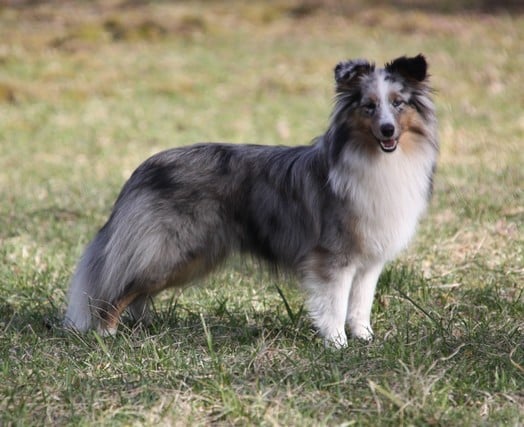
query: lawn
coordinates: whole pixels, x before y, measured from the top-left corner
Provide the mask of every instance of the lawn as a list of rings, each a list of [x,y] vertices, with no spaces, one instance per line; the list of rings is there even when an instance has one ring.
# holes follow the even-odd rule
[[[226,1],[18,1],[0,2],[0,425],[370,425],[515,426],[524,424],[524,84],[524,14],[517,1],[497,10],[489,1],[446,2],[291,0],[260,2]],[[381,275],[373,316],[376,338],[371,344],[353,340],[345,350],[326,349],[315,335],[293,278],[272,276],[248,261],[235,259],[200,285],[180,293],[163,293],[155,302],[152,326],[144,329],[124,325],[115,337],[103,338],[93,332],[81,335],[63,331],[61,324],[70,276],[85,244],[105,221],[122,184],[139,163],[157,150],[202,141],[225,141],[270,144],[305,144],[326,129],[333,97],[332,69],[342,59],[364,57],[381,64],[401,55],[423,52],[429,60],[438,113],[441,153],[432,204],[411,247]]]

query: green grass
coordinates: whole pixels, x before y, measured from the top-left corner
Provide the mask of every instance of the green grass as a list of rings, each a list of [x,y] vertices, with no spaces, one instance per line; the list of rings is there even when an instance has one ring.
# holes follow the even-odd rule
[[[524,241],[523,237],[524,205],[524,88],[522,84],[524,17],[516,11],[485,12],[491,2],[418,2],[419,8],[406,7],[406,2],[374,2],[370,9],[361,2],[266,2],[43,2],[20,8],[0,6],[0,425],[310,425],[510,425],[524,424]],[[238,258],[206,280],[205,286],[189,289],[182,294],[166,293],[155,301],[154,322],[145,330],[126,326],[113,338],[67,333],[60,329],[69,277],[85,244],[105,220],[121,185],[138,163],[152,153],[168,147],[209,140],[274,144],[306,143],[325,129],[331,105],[333,65],[347,57],[364,57],[383,63],[398,55],[424,52],[430,61],[438,111],[442,149],[433,203],[411,248],[387,268],[381,277],[373,317],[376,340],[370,344],[354,341],[342,352],[323,348],[303,310],[303,298],[290,278],[274,278]]]

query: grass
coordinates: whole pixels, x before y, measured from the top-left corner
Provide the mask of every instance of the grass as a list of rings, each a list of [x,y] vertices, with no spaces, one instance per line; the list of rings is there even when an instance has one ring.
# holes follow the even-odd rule
[[[0,2],[0,424],[5,425],[158,425],[505,425],[524,424],[523,190],[524,90],[522,85],[524,20],[518,9],[492,11],[490,2],[418,2],[416,8],[397,2],[326,2],[120,2]],[[340,58],[365,57],[382,63],[398,55],[424,52],[430,60],[439,118],[442,149],[434,199],[413,246],[382,274],[373,316],[376,340],[370,344],[354,341],[343,351],[326,350],[315,336],[292,279],[274,278],[235,258],[227,268],[208,278],[205,286],[157,298],[153,325],[146,330],[126,327],[114,338],[65,333],[60,327],[69,277],[85,244],[105,220],[121,185],[142,159],[163,148],[208,140],[286,144],[306,143],[326,128],[332,93],[332,68]]]

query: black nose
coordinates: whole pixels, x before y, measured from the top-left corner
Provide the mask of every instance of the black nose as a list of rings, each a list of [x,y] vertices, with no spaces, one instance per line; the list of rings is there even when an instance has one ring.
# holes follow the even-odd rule
[[[380,130],[383,136],[387,138],[392,137],[394,133],[395,129],[394,125],[390,123],[387,123],[380,126]]]

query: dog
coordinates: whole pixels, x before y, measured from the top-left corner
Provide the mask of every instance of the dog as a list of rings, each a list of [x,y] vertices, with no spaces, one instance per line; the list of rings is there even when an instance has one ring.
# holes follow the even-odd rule
[[[327,131],[309,145],[292,147],[206,143],[164,151],[152,156],[137,168],[122,188],[108,220],[85,249],[71,281],[65,326],[81,332],[94,328],[105,334],[115,333],[122,313],[126,308],[135,320],[147,320],[149,303],[152,297],[168,287],[181,288],[210,272],[233,252],[250,254],[280,269],[296,273],[307,296],[306,305],[315,327],[327,345],[339,348],[347,345],[346,324],[352,336],[365,340],[373,339],[370,317],[376,284],[383,267],[408,244],[430,200],[439,148],[436,117],[425,57],[421,54],[413,57],[402,56],[377,69],[373,63],[360,59],[341,62],[334,69],[336,91],[333,111]]]

